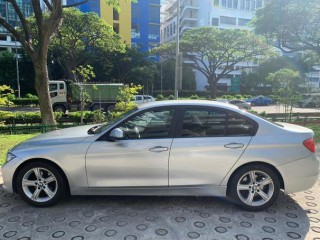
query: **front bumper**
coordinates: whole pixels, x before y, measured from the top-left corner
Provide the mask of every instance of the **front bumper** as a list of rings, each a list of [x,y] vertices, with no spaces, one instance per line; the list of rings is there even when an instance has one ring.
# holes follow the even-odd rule
[[[3,165],[1,171],[2,169],[3,184],[3,188],[5,191],[13,193],[14,192],[13,187],[13,180],[14,174],[19,165],[18,162],[21,163],[21,161],[17,156],[16,158],[8,162],[7,162]]]
[[[315,184],[319,177],[319,161],[316,157],[315,154],[311,154],[311,155],[305,158],[285,164],[281,165],[277,167],[281,174],[283,178],[284,182],[284,193],[292,193],[306,190],[310,188]]]

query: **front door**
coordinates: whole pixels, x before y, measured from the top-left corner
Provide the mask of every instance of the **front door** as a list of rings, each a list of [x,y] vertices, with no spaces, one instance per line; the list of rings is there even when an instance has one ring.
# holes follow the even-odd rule
[[[122,140],[110,141],[107,136],[93,143],[88,150],[86,157],[86,167],[89,187],[129,187],[168,186],[168,160],[172,142],[173,130],[173,121],[175,110],[171,109],[157,109],[140,112],[121,123],[116,128],[122,129],[126,137]],[[110,134],[107,131],[106,135]]]

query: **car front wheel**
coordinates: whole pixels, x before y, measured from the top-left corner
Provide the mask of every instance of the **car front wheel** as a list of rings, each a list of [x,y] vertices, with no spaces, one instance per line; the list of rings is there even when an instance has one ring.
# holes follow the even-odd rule
[[[232,177],[228,185],[228,192],[229,196],[235,200],[236,204],[242,208],[246,210],[254,211],[258,211],[263,210],[271,206],[277,199],[279,195],[280,189],[280,185],[278,177],[271,168],[263,165],[249,165],[251,166],[246,166],[238,170]]]
[[[56,203],[65,195],[66,189],[63,176],[57,168],[48,163],[34,162],[23,167],[20,171],[17,176],[17,189],[19,194],[25,201],[31,205],[38,207],[45,207],[53,205]]]

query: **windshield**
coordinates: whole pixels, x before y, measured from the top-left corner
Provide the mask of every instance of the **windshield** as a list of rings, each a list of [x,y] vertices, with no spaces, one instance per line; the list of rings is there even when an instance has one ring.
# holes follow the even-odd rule
[[[99,126],[100,127],[96,129],[94,133],[97,134],[98,134],[104,131],[112,125],[118,121],[120,121],[125,118],[129,115],[138,110],[138,108],[135,108],[131,110],[111,120],[104,124]]]

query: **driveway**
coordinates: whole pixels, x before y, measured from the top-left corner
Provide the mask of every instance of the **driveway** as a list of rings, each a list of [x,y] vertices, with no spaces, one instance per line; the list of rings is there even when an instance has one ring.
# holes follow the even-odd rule
[[[71,197],[52,208],[34,208],[23,202],[18,195],[6,193],[0,186],[0,239],[37,239],[41,240],[48,239],[70,239],[74,240],[87,239],[109,239],[134,240],[143,239],[154,240],[203,239],[207,240],[222,239],[235,239],[239,240],[258,239],[282,239],[320,239],[320,179],[311,190],[294,194],[280,196],[276,204],[267,210],[260,212],[249,212],[241,210],[224,199],[208,197],[121,197],[115,196],[83,197]]]
[[[284,113],[284,109],[283,105],[272,105],[268,106],[252,106],[252,110],[256,111],[259,113],[265,112],[268,113]],[[295,107],[291,110],[295,113],[313,113],[317,112],[320,113],[320,108],[299,108]]]

